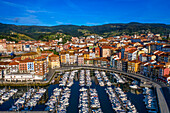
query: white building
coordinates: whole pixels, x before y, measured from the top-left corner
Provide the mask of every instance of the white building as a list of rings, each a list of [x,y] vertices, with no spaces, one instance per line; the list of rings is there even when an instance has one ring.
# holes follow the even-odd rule
[[[5,75],[4,76],[4,81],[30,81],[39,80],[43,80],[43,76],[41,76],[30,74],[7,74]]]

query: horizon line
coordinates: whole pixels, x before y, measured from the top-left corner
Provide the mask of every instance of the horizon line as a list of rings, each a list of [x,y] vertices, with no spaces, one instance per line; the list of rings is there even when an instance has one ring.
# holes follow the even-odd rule
[[[43,25],[37,25],[31,24],[33,25],[23,24],[17,24],[13,23],[9,24],[11,23],[6,23],[0,22],[0,24],[12,25],[21,26],[42,26],[46,27],[44,26],[48,27],[59,26],[63,25],[67,25],[80,26],[99,26],[111,24],[129,24],[133,23],[140,24],[159,24],[170,25],[170,24],[155,22],[144,22],[146,23],[142,22],[125,22],[119,23],[121,22],[115,23],[107,23],[103,24],[89,25],[85,25],[81,24],[83,25],[73,24],[66,24],[52,25],[47,25],[49,24],[45,25],[41,24]]]

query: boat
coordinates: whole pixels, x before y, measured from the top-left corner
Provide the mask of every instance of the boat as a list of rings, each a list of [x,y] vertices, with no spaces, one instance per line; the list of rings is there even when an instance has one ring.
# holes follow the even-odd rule
[[[104,80],[106,85],[109,86],[111,86],[112,85],[107,76],[106,77],[106,73],[103,71],[102,70],[101,74]]]
[[[88,87],[92,85],[90,74],[90,70],[86,70],[86,86],[88,86]]]
[[[90,106],[92,110],[92,112],[96,113],[100,112],[98,113],[102,113],[102,112],[99,100],[97,92],[98,91],[94,88],[90,88],[89,92],[90,96]]]
[[[125,77],[123,80],[118,74],[114,73],[109,73],[112,75],[114,75],[112,76],[116,79],[117,83],[121,83],[124,84],[125,82]]]
[[[156,103],[156,97],[154,95],[153,90],[147,87],[146,87],[144,88],[143,89],[144,99],[143,100],[146,106],[146,110],[147,109],[149,113],[157,113],[157,103],[156,105],[157,101]]]
[[[95,71],[95,76],[97,79],[99,83],[99,85],[103,87],[104,85],[105,87],[105,85],[101,76],[98,70]]]
[[[65,112],[68,110],[66,109],[69,105],[69,100],[71,92],[71,89],[67,87],[66,88],[65,87],[61,93],[61,97],[58,103],[59,103],[57,106],[57,112]]]
[[[2,95],[1,99],[5,101],[6,101],[10,98],[16,93],[17,93],[18,90],[16,89],[12,89]]]
[[[80,71],[79,82],[80,87],[81,86],[85,86],[85,71],[83,70]]]
[[[113,108],[116,112],[123,111],[123,109],[121,105],[119,100],[113,90],[112,87],[106,87],[105,90],[109,97],[109,99],[112,105],[112,110]]]
[[[0,104],[3,104],[4,102],[1,98],[0,100]]]
[[[141,88],[137,85],[130,85],[129,87],[133,89],[139,89]]]
[[[69,74],[71,72],[65,72],[65,73],[59,82],[59,86],[63,86],[62,87],[66,86],[67,78],[68,80]]]
[[[46,91],[46,89],[42,88],[41,88],[36,92],[35,93],[31,98],[30,101],[29,99],[25,106],[26,108],[27,109],[31,111],[33,108],[34,107],[36,106],[38,102],[44,94]]]

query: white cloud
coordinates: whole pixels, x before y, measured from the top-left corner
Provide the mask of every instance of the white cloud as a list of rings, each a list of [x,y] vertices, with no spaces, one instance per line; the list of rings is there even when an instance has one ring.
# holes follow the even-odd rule
[[[39,10],[26,10],[27,12],[32,13],[51,13],[47,11],[45,11],[41,10],[43,11]]]
[[[90,25],[99,25],[99,23],[94,23],[88,22],[85,24]]]
[[[0,2],[9,6],[15,7],[19,7],[24,8],[26,7],[23,5],[10,2],[4,1],[0,1]]]
[[[43,23],[36,17],[38,16],[32,15],[28,15],[30,16],[21,17],[7,18],[0,17],[0,20],[3,21],[8,21],[9,23],[18,24],[23,24],[27,25],[25,24],[30,25],[40,25]]]
[[[65,24],[63,22],[57,21],[55,22],[58,24]]]

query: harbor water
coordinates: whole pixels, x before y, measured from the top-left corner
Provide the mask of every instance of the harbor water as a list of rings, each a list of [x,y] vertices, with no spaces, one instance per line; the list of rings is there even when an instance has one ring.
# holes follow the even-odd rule
[[[127,95],[128,99],[134,104],[137,109],[138,112],[141,113],[147,113],[147,111],[145,105],[143,101],[144,95],[143,95],[141,90],[133,90],[129,88],[129,84],[127,82],[125,85],[121,84],[116,84],[116,86],[118,86],[123,89],[123,90]],[[92,88],[96,88],[99,98],[99,100],[101,107],[103,113],[115,113],[115,112],[112,108],[112,106],[108,96],[105,90],[106,86],[102,87],[98,85],[94,76],[94,74],[95,73],[91,72],[92,84],[93,85],[89,87]],[[69,101],[69,105],[67,108],[67,112],[70,113],[78,113],[79,109],[78,110],[79,98],[80,93],[79,90],[82,87],[80,86],[79,85],[79,81],[75,79],[74,82],[74,83],[71,87],[71,95]],[[18,89],[18,92],[12,96],[9,100],[5,101],[1,106],[0,104],[0,111],[8,111],[17,100],[18,99],[22,96],[24,92],[27,92],[30,87],[10,87],[11,89],[13,88]],[[52,94],[54,89],[57,87],[61,87],[57,84],[55,83],[43,88],[47,89],[47,90],[41,99],[38,103],[33,109],[33,111],[44,111],[46,106],[45,105],[45,104]],[[2,90],[5,87],[1,87]],[[9,87],[7,87],[5,88],[9,89]],[[38,87],[36,87],[34,88],[38,89]],[[111,87],[114,88],[114,86]],[[108,78],[110,78],[109,76]],[[88,86],[87,88],[89,88]]]

